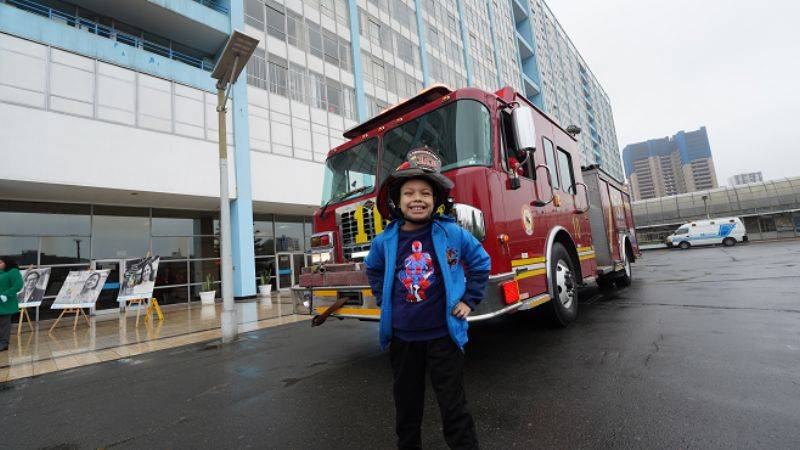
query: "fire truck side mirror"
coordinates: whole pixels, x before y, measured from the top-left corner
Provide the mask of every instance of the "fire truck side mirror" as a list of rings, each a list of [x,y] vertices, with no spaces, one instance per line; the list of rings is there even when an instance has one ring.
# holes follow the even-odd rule
[[[535,151],[536,145],[536,137],[534,117],[534,109],[526,106],[519,106],[512,111],[512,122],[516,147],[517,149],[525,151]]]

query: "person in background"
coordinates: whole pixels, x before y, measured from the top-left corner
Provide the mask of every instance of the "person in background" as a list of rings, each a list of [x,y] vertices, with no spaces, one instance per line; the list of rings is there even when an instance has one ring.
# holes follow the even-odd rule
[[[23,282],[20,271],[15,261],[3,255],[0,259],[0,351],[4,351],[8,349],[11,329],[11,322],[12,315],[19,312],[17,297],[17,293],[23,289]]]

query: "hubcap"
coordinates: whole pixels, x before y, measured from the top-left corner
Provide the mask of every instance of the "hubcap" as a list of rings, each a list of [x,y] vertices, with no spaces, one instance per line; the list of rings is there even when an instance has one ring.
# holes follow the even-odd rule
[[[575,299],[575,286],[574,275],[567,264],[563,261],[559,261],[556,267],[556,295],[563,306],[568,309],[571,307]]]

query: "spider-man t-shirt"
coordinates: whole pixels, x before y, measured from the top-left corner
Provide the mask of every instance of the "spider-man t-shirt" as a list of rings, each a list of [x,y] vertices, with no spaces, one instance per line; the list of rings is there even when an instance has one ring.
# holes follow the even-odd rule
[[[395,336],[406,341],[415,341],[436,339],[448,335],[445,314],[446,303],[444,285],[441,278],[440,267],[433,246],[431,234],[431,224],[414,231],[399,230],[397,257],[395,268],[395,277],[393,285],[392,310],[392,323]]]

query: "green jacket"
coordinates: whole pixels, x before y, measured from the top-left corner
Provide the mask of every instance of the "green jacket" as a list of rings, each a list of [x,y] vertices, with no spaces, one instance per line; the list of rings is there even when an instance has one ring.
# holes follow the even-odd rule
[[[19,311],[17,298],[17,293],[21,291],[23,287],[23,281],[19,269],[14,268],[6,271],[0,271],[0,295],[7,297],[4,303],[0,298],[0,315],[9,315],[17,313]]]

